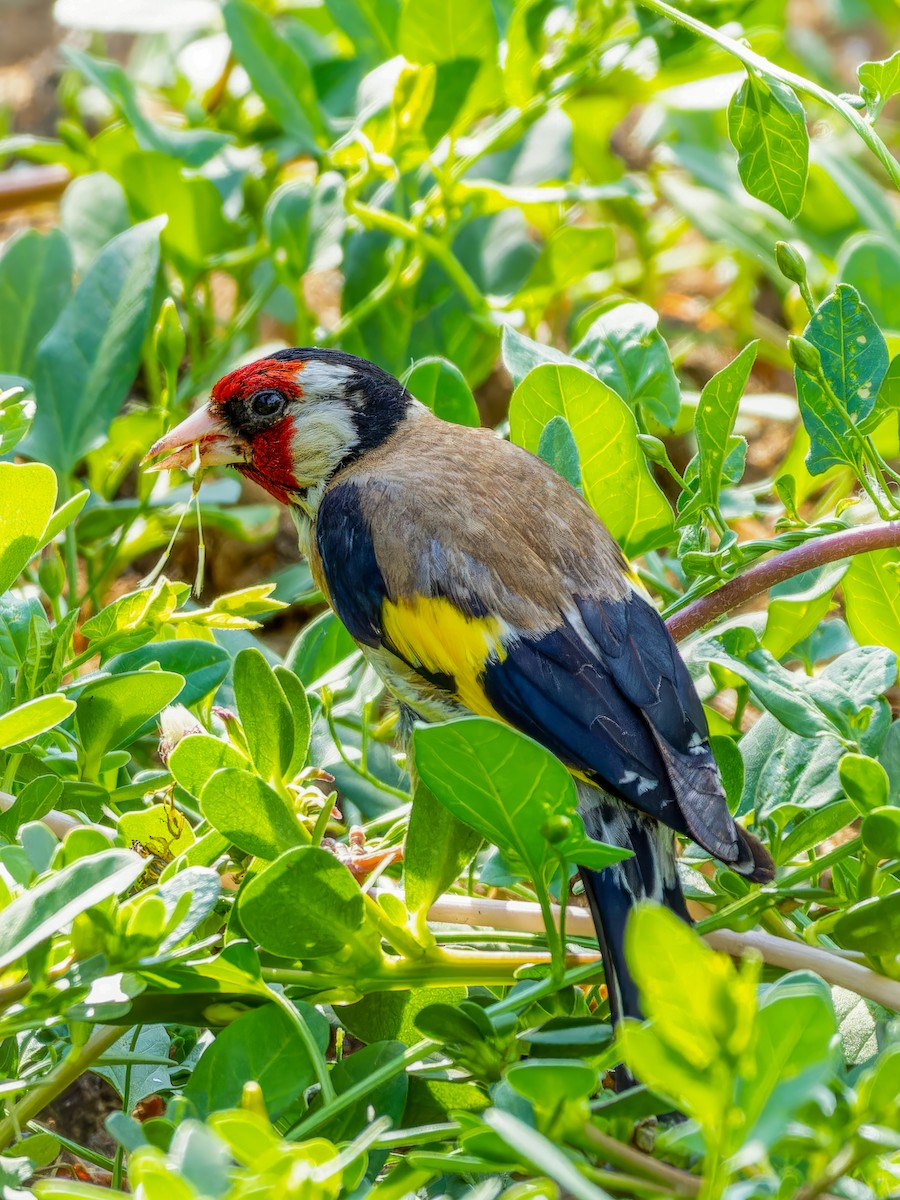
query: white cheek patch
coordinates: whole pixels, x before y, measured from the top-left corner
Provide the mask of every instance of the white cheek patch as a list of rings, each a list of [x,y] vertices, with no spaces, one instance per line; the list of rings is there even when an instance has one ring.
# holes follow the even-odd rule
[[[292,449],[293,471],[298,487],[303,488],[317,484],[330,475],[345,456],[357,444],[358,436],[352,414],[345,403],[332,399],[319,402],[309,400],[296,406],[292,414],[293,424]]]

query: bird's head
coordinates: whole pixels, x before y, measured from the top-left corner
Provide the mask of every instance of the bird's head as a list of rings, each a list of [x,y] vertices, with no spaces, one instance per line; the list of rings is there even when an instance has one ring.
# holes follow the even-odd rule
[[[156,442],[147,456],[154,470],[189,467],[196,460],[201,466],[232,465],[266,489],[282,503],[293,503],[328,480],[339,468],[388,438],[416,403],[398,380],[366,360],[334,350],[302,348],[279,351],[235,370],[215,383],[209,401]]]

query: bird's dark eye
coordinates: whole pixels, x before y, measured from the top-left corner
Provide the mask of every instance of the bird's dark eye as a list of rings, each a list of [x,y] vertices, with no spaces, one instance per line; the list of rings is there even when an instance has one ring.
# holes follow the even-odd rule
[[[250,399],[249,404],[252,411],[257,417],[272,417],[281,412],[285,403],[284,397],[278,391],[267,389],[255,393]]]

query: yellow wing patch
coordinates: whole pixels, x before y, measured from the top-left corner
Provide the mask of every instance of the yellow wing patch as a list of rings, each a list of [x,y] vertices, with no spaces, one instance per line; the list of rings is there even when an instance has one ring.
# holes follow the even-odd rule
[[[492,617],[476,618],[468,617],[446,598],[419,597],[395,602],[385,600],[382,607],[382,627],[385,638],[401,657],[411,664],[419,664],[428,671],[452,676],[456,684],[456,694],[461,703],[477,715],[497,717],[483,690],[482,677],[489,660],[502,661],[507,656],[502,640],[504,622]]]

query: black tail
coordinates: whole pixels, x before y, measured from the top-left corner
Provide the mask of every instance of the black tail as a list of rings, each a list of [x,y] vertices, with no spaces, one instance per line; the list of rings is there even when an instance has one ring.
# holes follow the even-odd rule
[[[686,922],[690,923],[677,872],[673,833],[659,822],[586,784],[579,784],[580,809],[588,834],[597,840],[631,850],[634,856],[598,871],[582,868],[580,872],[596,929],[604,966],[613,1023],[617,1024],[623,1017],[642,1018],[636,985],[628,969],[624,951],[625,928],[631,911],[640,900],[649,899],[667,906]]]

